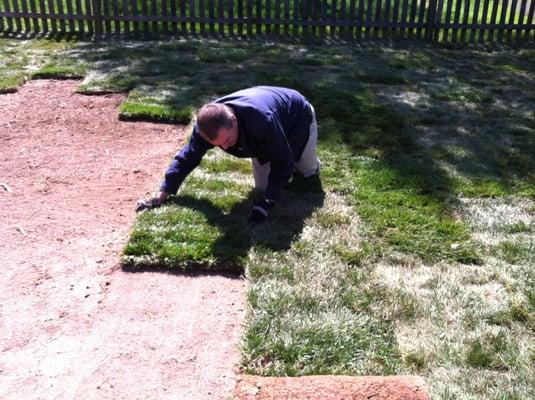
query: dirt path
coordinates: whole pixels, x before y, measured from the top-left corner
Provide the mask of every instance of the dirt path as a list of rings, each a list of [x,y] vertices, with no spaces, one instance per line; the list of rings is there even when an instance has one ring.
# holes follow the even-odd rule
[[[119,95],[91,97],[74,94],[75,81],[30,81],[16,94],[0,95],[0,254],[2,267],[0,273],[0,398],[5,399],[228,399],[235,384],[234,367],[238,360],[237,346],[244,314],[244,281],[236,277],[176,275],[152,272],[126,273],[118,267],[119,255],[133,221],[135,200],[153,191],[162,171],[182,140],[183,132],[176,126],[118,122],[116,109],[123,97]]]

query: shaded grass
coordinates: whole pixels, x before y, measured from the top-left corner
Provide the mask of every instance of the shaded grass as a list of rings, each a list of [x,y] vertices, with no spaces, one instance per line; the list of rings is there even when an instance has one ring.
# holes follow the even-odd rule
[[[64,51],[75,44],[64,42],[58,42],[43,40],[38,40],[26,41],[0,38],[0,93],[4,93],[15,92],[25,81],[34,77],[58,77],[62,78],[73,77],[80,77],[85,75],[85,71],[72,68],[67,69],[65,68],[61,71],[50,64],[56,55],[62,54],[58,59],[65,60],[61,62],[65,65],[70,63],[66,57]],[[42,74],[39,72],[43,68]]]

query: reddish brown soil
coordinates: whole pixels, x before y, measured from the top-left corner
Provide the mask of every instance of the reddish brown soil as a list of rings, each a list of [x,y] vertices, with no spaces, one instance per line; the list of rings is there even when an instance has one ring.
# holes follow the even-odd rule
[[[294,378],[267,378],[251,376],[243,376],[236,385],[235,396],[237,400],[277,400],[288,399],[311,400],[430,400],[423,379],[418,377],[410,376],[378,377],[319,376],[313,376]]]
[[[227,399],[235,385],[234,367],[238,359],[237,346],[241,332],[244,284],[242,279],[217,275],[198,276],[152,272],[128,273],[120,270],[119,256],[135,217],[135,201],[153,192],[167,164],[183,139],[183,129],[178,126],[120,122],[117,118],[117,107],[124,98],[118,94],[88,97],[74,93],[77,81],[31,81],[14,94],[0,95],[0,399]]]

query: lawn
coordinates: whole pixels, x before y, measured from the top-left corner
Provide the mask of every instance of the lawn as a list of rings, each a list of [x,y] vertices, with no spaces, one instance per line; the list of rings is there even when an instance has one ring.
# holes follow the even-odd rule
[[[195,109],[210,99],[253,84],[290,85],[305,94],[316,108],[319,124],[319,154],[323,164],[321,180],[292,179],[267,223],[257,226],[247,225],[246,219],[253,197],[250,165],[213,149],[169,204],[139,216],[124,254],[125,268],[157,267],[243,271],[248,278],[248,318],[242,348],[244,371],[264,375],[343,374],[419,374],[427,378],[436,399],[526,399],[535,397],[535,148],[535,51],[530,49],[447,49],[406,42],[396,45],[246,41],[195,39],[154,42],[118,41],[96,43],[30,42],[0,41],[0,87],[14,86],[9,76],[20,76],[16,84],[32,77],[85,75],[78,88],[79,92],[130,91],[119,112],[121,118],[189,123]],[[39,46],[53,46],[44,59]]]

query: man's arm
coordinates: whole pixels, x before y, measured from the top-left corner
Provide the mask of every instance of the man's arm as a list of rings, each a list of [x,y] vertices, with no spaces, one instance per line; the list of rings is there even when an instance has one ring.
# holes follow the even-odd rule
[[[213,147],[210,143],[203,138],[199,133],[197,127],[195,127],[191,135],[188,143],[175,157],[168,168],[165,173],[165,178],[160,187],[160,193],[164,192],[168,194],[176,194],[184,179],[198,166],[207,150]]]
[[[158,207],[166,201],[169,196],[176,194],[184,179],[198,166],[207,150],[214,146],[205,140],[198,132],[197,127],[195,127],[188,143],[175,157],[167,169],[165,174],[165,178],[160,187],[160,191],[156,197],[138,202],[137,212],[144,209]]]

